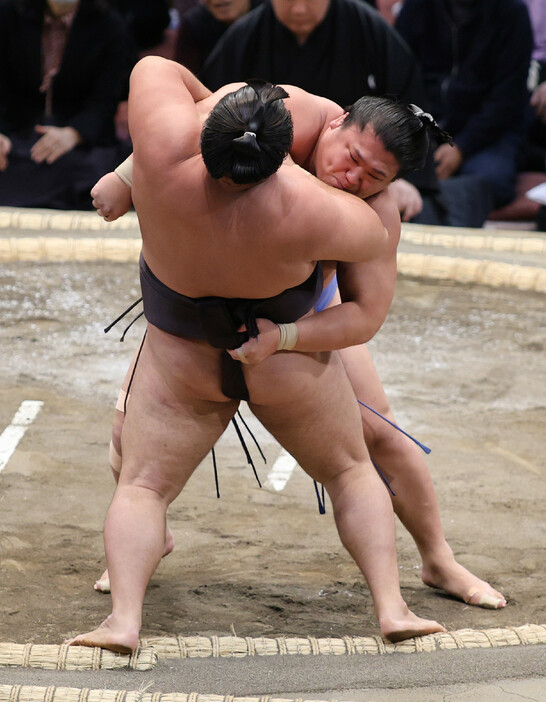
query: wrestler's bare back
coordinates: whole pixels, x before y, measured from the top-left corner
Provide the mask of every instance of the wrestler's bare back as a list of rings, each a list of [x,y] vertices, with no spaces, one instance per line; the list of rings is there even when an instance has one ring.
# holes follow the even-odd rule
[[[134,145],[133,176],[133,198],[141,228],[144,258],[155,275],[168,287],[190,297],[212,296],[258,298],[271,297],[308,279],[318,260],[364,261],[375,257],[386,245],[387,235],[378,216],[368,205],[346,193],[328,187],[297,166],[285,164],[269,178],[253,186],[239,186],[209,177],[200,152],[200,138],[203,121],[219,97],[212,95],[198,106],[183,81],[183,68],[172,62],[150,57],[135,67],[131,78],[130,125]]]
[[[293,163],[282,166],[272,177],[254,186],[238,186],[210,178],[200,155],[200,130],[210,111],[224,94],[241,86],[235,84],[225,87],[197,103],[171,105],[171,112],[178,110],[183,127],[177,126],[180,133],[192,132],[178,149],[176,137],[154,138],[155,149],[139,149],[139,133],[145,141],[151,130],[148,124],[136,131],[135,140],[133,199],[139,218],[143,241],[143,254],[152,271],[169,287],[191,297],[214,295],[229,297],[269,297],[300,283],[309,276],[318,260],[332,259],[335,252],[346,260],[361,260],[364,247],[366,257],[373,258],[379,242],[386,242],[380,222],[367,206],[342,192],[336,193]],[[322,115],[313,127],[297,131],[312,136],[314,142],[327,121]],[[351,216],[340,219],[339,207],[352,209]],[[298,102],[293,100],[291,108],[298,112]],[[295,143],[294,148],[302,150],[302,144]],[[303,148],[309,154],[310,148],[305,144]],[[149,106],[142,121],[148,118]]]
[[[265,297],[304,281],[317,260],[359,261],[377,254],[361,242],[368,227],[375,228],[375,245],[381,249],[387,237],[376,214],[353,196],[338,192],[328,201],[329,190],[295,167],[283,166],[277,174],[261,184],[236,193],[208,180],[196,150],[199,120],[190,125],[191,139],[186,138],[178,158],[168,159],[178,139],[165,139],[153,159],[155,124],[176,135],[185,112],[171,105],[147,119],[143,111],[156,103],[156,89],[174,90],[153,73],[142,76],[137,66],[131,77],[132,97],[134,76],[150,84],[140,113],[138,105],[130,120],[141,117],[150,130],[131,127],[134,145],[134,201],[141,224],[145,255],[151,268],[164,283],[188,296],[217,295],[222,296]],[[105,543],[112,588],[112,614],[96,629],[68,641],[74,645],[99,646],[126,653],[138,648],[145,589],[165,550],[166,510],[227,426],[239,403],[221,396],[218,383],[220,375],[220,351],[205,344],[169,335],[150,325],[135,374],[132,394],[121,436],[123,466],[105,523]],[[352,387],[337,354],[278,353],[244,372],[252,411],[307,472],[328,489],[342,541],[367,579],[382,633],[394,641],[443,629],[439,624],[415,617],[408,609],[400,594],[396,559],[394,525],[389,498],[367,455]],[[162,64],[145,61],[145,69]],[[176,67],[166,72],[176,75]]]

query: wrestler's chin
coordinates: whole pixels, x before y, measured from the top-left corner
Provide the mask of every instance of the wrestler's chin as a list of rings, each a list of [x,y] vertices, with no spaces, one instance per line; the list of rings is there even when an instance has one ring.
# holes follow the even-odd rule
[[[343,190],[343,188],[339,180],[333,175],[329,175],[328,178],[327,182],[332,186],[338,189]]]

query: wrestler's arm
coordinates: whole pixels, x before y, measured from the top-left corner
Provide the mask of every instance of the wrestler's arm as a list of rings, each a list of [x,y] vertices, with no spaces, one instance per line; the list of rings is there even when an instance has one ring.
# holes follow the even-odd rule
[[[380,217],[388,233],[387,245],[380,255],[365,263],[337,263],[338,284],[342,299],[342,303],[297,321],[298,339],[293,350],[311,352],[335,350],[363,343],[373,337],[385,320],[393,298],[397,274],[396,253],[401,231],[400,218],[396,204],[387,190],[369,199],[368,203]],[[277,350],[280,338],[280,329],[271,320],[258,319],[260,335],[241,346],[247,363],[259,363]],[[238,360],[238,349],[228,352],[234,359]]]
[[[326,309],[314,315],[297,321],[298,341],[294,349],[302,351],[328,351],[367,342],[376,334],[385,320],[393,299],[397,275],[396,254],[401,232],[400,216],[396,204],[386,190],[367,201],[379,215],[388,232],[388,243],[382,254],[369,261],[361,263],[350,263],[338,262],[337,267],[338,285],[342,303]]]
[[[157,56],[147,56],[138,62],[131,73],[129,96],[129,127],[134,149],[133,166],[135,172],[144,165],[148,175],[158,183],[165,181],[169,176],[169,168],[195,155],[201,130],[201,125],[194,97],[201,95],[204,99],[206,89],[185,67],[173,61]]]
[[[294,129],[294,139],[290,153],[295,163],[303,167],[307,165],[321,133],[326,129],[330,121],[343,114],[343,110],[335,103],[325,98],[313,95],[295,86],[283,85],[290,97],[285,101],[292,114]],[[108,221],[114,221],[129,211],[132,206],[131,188],[132,174],[132,154],[113,171],[104,175],[95,185],[91,191],[94,206],[98,214]],[[212,98],[214,103],[227,92],[237,89],[242,84],[233,84],[224,86],[213,94],[188,70],[184,69],[187,77],[190,91],[196,103]]]
[[[293,141],[290,154],[295,163],[309,171],[314,172],[312,160],[315,148],[323,132],[326,131],[331,121],[341,116],[344,111],[339,105],[329,99],[312,94],[298,87],[290,85],[282,85],[290,96],[284,102],[290,111],[293,123]]]
[[[96,209],[98,214],[108,221],[114,221],[129,211],[132,206],[132,195],[131,191],[133,162],[132,154],[113,171],[106,174],[92,187],[91,194],[93,201],[93,205]],[[194,74],[181,64],[175,63],[176,69],[179,77],[195,104],[206,100],[214,94],[202,84]]]

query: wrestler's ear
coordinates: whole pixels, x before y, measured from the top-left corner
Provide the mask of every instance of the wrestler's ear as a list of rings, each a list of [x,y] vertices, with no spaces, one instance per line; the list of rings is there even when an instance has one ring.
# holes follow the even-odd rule
[[[343,124],[348,115],[347,111],[340,116],[331,121],[329,125],[332,130],[341,127]]]

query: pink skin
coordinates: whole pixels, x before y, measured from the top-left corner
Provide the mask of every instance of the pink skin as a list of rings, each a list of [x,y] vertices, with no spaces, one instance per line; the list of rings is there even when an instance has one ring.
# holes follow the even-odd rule
[[[110,460],[112,473],[117,486],[119,480],[122,460],[121,457],[121,432],[125,413],[118,409],[116,409],[113,427],[112,441],[110,449]],[[99,592],[106,593],[111,593],[110,582],[108,569],[105,569],[100,578],[94,584],[94,589]],[[174,537],[170,528],[166,526],[164,549],[162,557],[169,555],[174,549]],[[133,363],[128,371],[132,372]]]
[[[202,0],[209,11],[217,20],[226,24],[231,24],[251,10],[251,5],[250,0]]]
[[[368,124],[363,131],[354,126],[342,127],[347,115],[345,114],[330,123],[330,131],[326,132],[317,148],[316,166],[316,177],[328,184],[351,193],[362,199],[366,199],[386,188],[398,174],[399,166],[393,154],[387,151],[375,133],[372,126]]]
[[[457,562],[445,538],[434,488],[424,457],[412,442],[363,409],[362,416],[365,439],[370,451],[393,478],[399,495],[406,495],[405,499],[393,498],[393,508],[416,542],[423,560],[422,579],[428,586],[441,589],[471,605],[500,609],[507,604],[503,595]],[[317,147],[316,163],[311,165],[321,179],[339,188],[345,188],[362,198],[367,198],[385,188],[396,175],[398,168],[396,162],[369,127],[362,131],[352,127],[342,128],[346,115],[332,121]],[[356,370],[352,373],[348,370],[357,396],[394,421],[387,399],[369,353],[364,346],[354,348],[354,354],[361,348],[360,355],[355,357]],[[350,350],[343,352],[345,366],[350,365]],[[169,552],[171,541],[167,539],[164,552]],[[114,442],[119,446],[114,427]],[[122,413],[115,413],[122,419]]]
[[[295,35],[299,44],[304,44],[308,37],[323,20],[326,15],[330,4],[330,0],[272,0],[272,5],[277,19]]]

